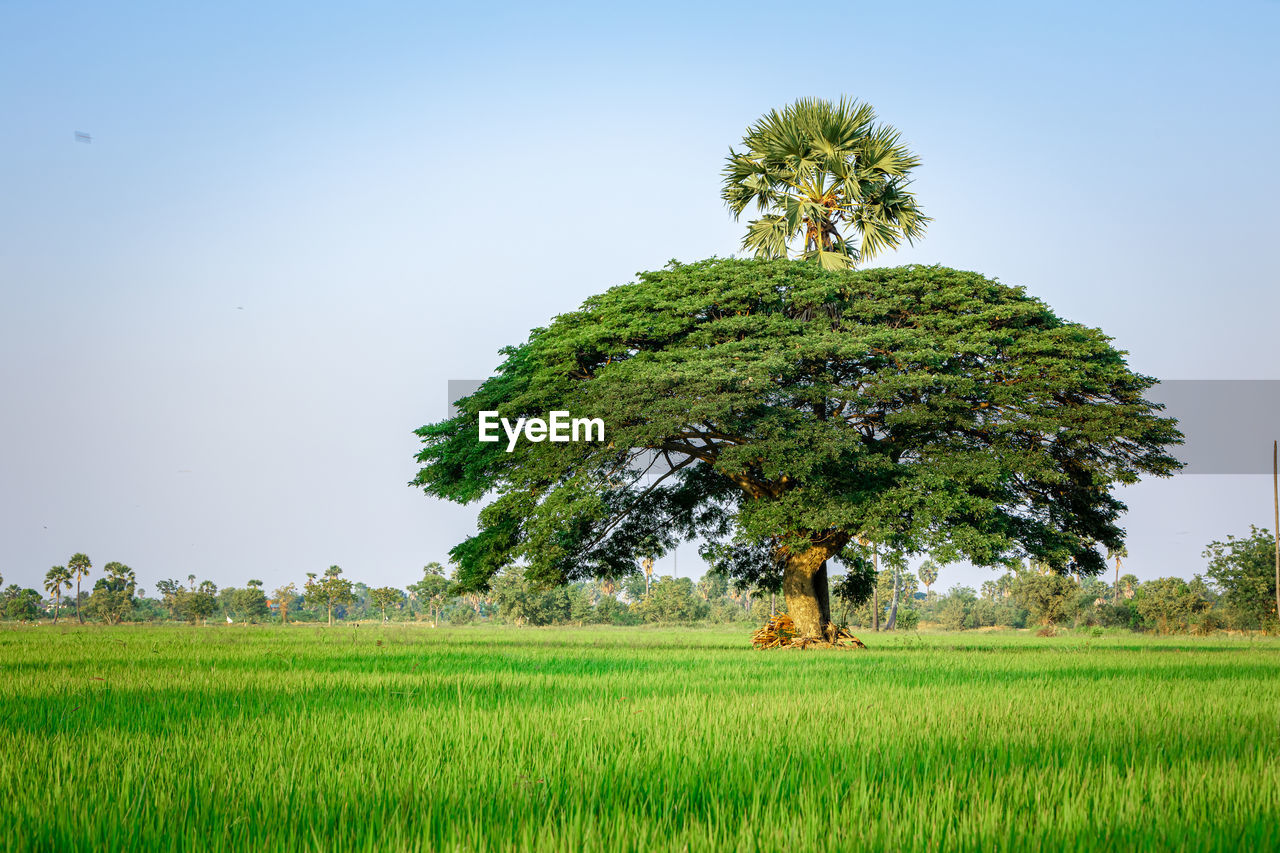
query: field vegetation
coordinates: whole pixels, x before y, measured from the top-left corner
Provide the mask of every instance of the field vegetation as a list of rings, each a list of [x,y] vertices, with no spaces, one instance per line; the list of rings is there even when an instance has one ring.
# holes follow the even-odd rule
[[[1091,629],[1045,639],[1024,631],[875,635],[867,651],[757,652],[746,646],[744,627],[432,628],[419,624],[342,626],[82,626],[14,625],[0,632],[0,801],[2,850],[436,850],[1275,849],[1280,842],[1280,641],[1259,637],[1154,637]]]

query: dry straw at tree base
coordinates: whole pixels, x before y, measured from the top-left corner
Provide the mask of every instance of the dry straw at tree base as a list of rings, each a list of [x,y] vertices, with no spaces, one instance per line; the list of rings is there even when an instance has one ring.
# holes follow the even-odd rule
[[[846,629],[829,622],[824,638],[798,637],[794,622],[790,616],[782,614],[772,618],[761,628],[753,634],[752,643],[757,649],[788,648],[804,650],[810,648],[839,648],[844,649],[867,648],[860,640]]]

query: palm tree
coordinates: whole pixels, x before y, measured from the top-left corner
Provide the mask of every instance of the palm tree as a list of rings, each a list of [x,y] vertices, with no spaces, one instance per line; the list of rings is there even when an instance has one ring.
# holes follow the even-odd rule
[[[110,624],[117,624],[127,615],[131,614],[133,603],[132,599],[136,586],[136,578],[134,570],[124,564],[114,561],[105,565],[103,569],[107,576],[108,588],[111,592],[105,618]]]
[[[92,566],[89,556],[82,553],[76,553],[68,560],[67,568],[74,575],[76,582],[76,612],[78,623],[83,624],[83,617],[80,610],[80,589],[82,577],[87,577]]]
[[[47,572],[44,587],[46,592],[55,599],[54,623],[56,626],[59,614],[61,597],[63,589],[69,589],[71,585],[71,574],[65,566],[54,566]]]
[[[926,592],[926,599],[930,599],[931,595],[930,587],[938,580],[939,566],[932,558],[927,558],[920,566],[917,573],[920,582],[925,586]]]
[[[910,190],[909,172],[921,162],[903,143],[899,132],[889,125],[876,125],[872,106],[843,98],[836,104],[820,99],[802,99],[782,109],[769,112],[747,130],[742,154],[731,149],[724,168],[722,196],[737,219],[752,203],[765,215],[750,222],[742,246],[762,258],[786,258],[788,242],[803,233],[802,258],[815,258],[827,269],[845,268],[922,236],[930,219],[922,214]]]
[[[1127,548],[1123,545],[1115,549],[1108,549],[1108,558],[1114,558],[1115,564],[1115,583],[1113,593],[1113,603],[1118,603],[1120,595],[1120,578],[1121,558],[1128,558]]]

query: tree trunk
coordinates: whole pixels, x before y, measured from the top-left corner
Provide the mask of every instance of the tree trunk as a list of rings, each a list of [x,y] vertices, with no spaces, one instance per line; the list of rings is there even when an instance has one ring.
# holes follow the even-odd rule
[[[896,626],[896,618],[899,601],[899,569],[895,563],[894,572],[894,586],[891,604],[890,614],[886,623],[886,630],[894,630]]]
[[[80,603],[81,605],[80,596],[80,580],[77,576],[77,584],[76,588],[77,592],[76,603],[76,614],[78,623],[83,625],[83,618],[81,614]]]
[[[1274,536],[1275,548],[1275,567],[1277,620],[1280,620],[1280,456],[1278,456],[1280,442],[1273,441],[1273,504],[1275,516]]]
[[[787,554],[783,577],[783,591],[788,613],[794,622],[799,636],[819,638],[825,635],[826,628],[831,619],[826,566],[826,560],[835,550],[827,546],[815,545],[802,552]]]
[[[881,614],[878,596],[879,568],[878,565],[878,547],[873,548],[873,569],[875,581],[873,588],[873,630],[877,632],[880,630],[880,618]]]
[[[333,607],[331,603],[328,608],[328,624],[331,628],[333,625]]]

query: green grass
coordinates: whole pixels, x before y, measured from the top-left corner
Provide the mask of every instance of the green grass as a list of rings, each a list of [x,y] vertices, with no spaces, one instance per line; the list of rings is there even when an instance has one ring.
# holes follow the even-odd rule
[[[46,626],[0,630],[0,850],[760,850],[1272,850],[1280,848],[1280,644],[1272,640],[952,634],[866,637],[874,647],[864,652],[755,652],[740,630],[327,628],[165,627],[83,628]]]

